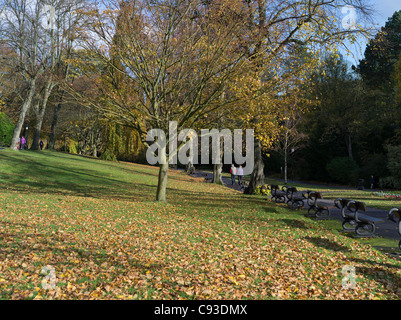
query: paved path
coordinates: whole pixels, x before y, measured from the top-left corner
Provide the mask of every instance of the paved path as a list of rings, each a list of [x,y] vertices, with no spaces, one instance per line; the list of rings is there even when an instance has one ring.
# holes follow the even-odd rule
[[[368,207],[366,212],[364,214],[381,219],[384,222],[380,223],[376,223],[376,235],[387,238],[397,240],[401,239],[397,229],[398,225],[387,218],[388,214],[388,211],[375,208]],[[319,204],[320,203],[324,204],[330,208],[330,215],[329,219],[336,219],[340,221],[343,221],[341,210],[335,207],[333,200],[319,200]],[[231,184],[231,179],[223,177],[223,182],[226,186],[234,189],[239,191],[243,191],[237,182],[233,187]],[[210,179],[213,179],[213,174],[208,172],[196,171],[195,176],[198,177],[206,177]],[[308,207],[306,203],[306,207],[300,210],[306,211]],[[322,192],[323,196],[324,198],[324,192]],[[303,184],[305,183],[299,182]],[[346,195],[343,196],[346,197]]]
[[[361,214],[364,214],[381,219],[384,222],[380,223],[376,223],[376,235],[381,236],[387,238],[399,240],[401,239],[401,237],[398,232],[398,224],[393,222],[387,218],[388,216],[388,212],[389,211],[370,207],[367,207],[367,212],[361,212]],[[342,215],[341,214],[341,210],[335,207],[333,200],[320,200],[317,202],[324,204],[330,208],[330,219],[335,219],[343,221]]]
[[[233,186],[232,183],[231,178],[228,178],[223,176],[222,179],[224,185],[230,188],[243,192],[244,188],[243,190],[239,184],[238,185],[238,181],[236,178],[236,182]],[[194,177],[199,177],[211,179],[208,181],[211,181],[213,177],[213,173],[205,172],[196,170]],[[179,170],[184,170],[182,169],[176,169]]]

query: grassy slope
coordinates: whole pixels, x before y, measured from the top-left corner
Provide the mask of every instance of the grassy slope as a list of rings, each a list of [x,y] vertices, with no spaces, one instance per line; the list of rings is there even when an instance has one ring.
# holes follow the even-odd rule
[[[401,284],[399,271],[400,263],[385,256],[370,247],[345,236],[327,230],[322,223],[305,218],[298,212],[293,212],[255,196],[246,196],[227,188],[208,184],[179,172],[169,172],[168,203],[154,203],[157,178],[157,168],[132,164],[108,162],[52,152],[20,152],[5,150],[0,152],[0,298],[7,299],[55,298],[60,299],[245,299],[377,299],[397,299],[397,291]],[[56,290],[44,290],[41,285],[42,277],[41,270],[46,264],[56,269],[57,285]],[[346,290],[341,287],[342,269],[346,265],[356,266],[357,288]]]

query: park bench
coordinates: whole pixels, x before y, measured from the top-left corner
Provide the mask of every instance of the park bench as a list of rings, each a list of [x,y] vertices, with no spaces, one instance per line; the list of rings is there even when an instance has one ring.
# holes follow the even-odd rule
[[[298,191],[296,187],[287,187],[286,191],[287,195],[287,204],[290,208],[294,209],[298,209],[303,207],[305,205],[304,202],[308,197],[309,190],[303,191]]]
[[[318,219],[324,219],[329,217],[330,215],[330,211],[329,207],[323,204],[318,202],[318,200],[323,199],[323,198],[320,192],[309,192],[308,194],[307,203],[309,207],[308,210],[308,215],[314,217]]]
[[[358,236],[365,237],[370,237],[374,235],[376,228],[375,224],[378,223],[383,222],[383,220],[360,213],[361,211],[365,213],[367,209],[365,203],[348,199],[340,199],[335,200],[335,205],[340,208],[341,208],[342,212],[341,212],[344,220],[342,224],[343,230],[347,232],[350,231],[354,231]]]
[[[341,214],[343,218],[344,219],[346,218],[345,213],[350,212],[347,206],[348,202],[353,201],[352,199],[340,198],[339,198],[334,201],[335,208],[336,207],[341,210]]]
[[[398,232],[400,235],[401,237],[401,209],[399,208],[394,208],[389,211],[388,218],[392,221],[396,223],[398,223]],[[400,240],[398,245],[401,250],[401,240]]]
[[[270,186],[271,190],[271,200],[276,202],[277,203],[284,203],[286,199],[287,194],[286,189],[286,186],[282,187],[286,190],[281,190],[280,189],[278,185],[272,185]]]

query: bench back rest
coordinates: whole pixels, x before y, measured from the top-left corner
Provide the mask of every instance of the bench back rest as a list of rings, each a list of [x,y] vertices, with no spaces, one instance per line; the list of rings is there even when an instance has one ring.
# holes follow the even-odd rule
[[[401,209],[399,208],[394,208],[389,211],[388,216],[392,221],[396,222],[396,220],[397,218],[400,222],[401,220]]]
[[[318,199],[322,199],[322,196],[320,192],[313,192],[315,191],[309,193],[309,199],[313,200]]]
[[[291,200],[293,198],[294,194],[295,193],[297,192],[297,188],[295,187],[287,187],[286,191],[287,195],[287,198]]]
[[[394,212],[395,217],[399,219],[401,219],[401,209],[397,208],[398,210]]]
[[[308,199],[308,204],[311,205],[316,206],[317,202],[318,199],[322,199],[321,193],[319,192],[311,191],[313,192],[309,192],[307,199]]]
[[[351,211],[355,212],[356,211],[367,211],[366,206],[364,202],[356,201],[351,201],[347,204],[347,208]]]
[[[271,185],[270,187],[272,196],[276,195],[279,188],[279,186],[277,185]]]
[[[347,207],[348,202],[352,201],[354,200],[349,199],[339,198],[337,199],[336,199],[334,203],[337,208],[342,209],[346,207]]]

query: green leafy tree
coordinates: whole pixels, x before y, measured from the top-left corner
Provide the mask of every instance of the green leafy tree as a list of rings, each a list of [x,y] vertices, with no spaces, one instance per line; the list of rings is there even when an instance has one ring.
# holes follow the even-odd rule
[[[336,182],[343,184],[348,184],[356,182],[356,174],[358,167],[357,163],[352,159],[348,157],[336,157],[327,164],[326,168],[331,178]]]
[[[361,60],[357,69],[365,82],[372,88],[380,88],[386,91],[392,91],[394,87],[394,82],[392,76],[395,64],[401,52],[401,10],[394,13],[373,39],[371,39],[366,48],[365,53],[365,57]]]

